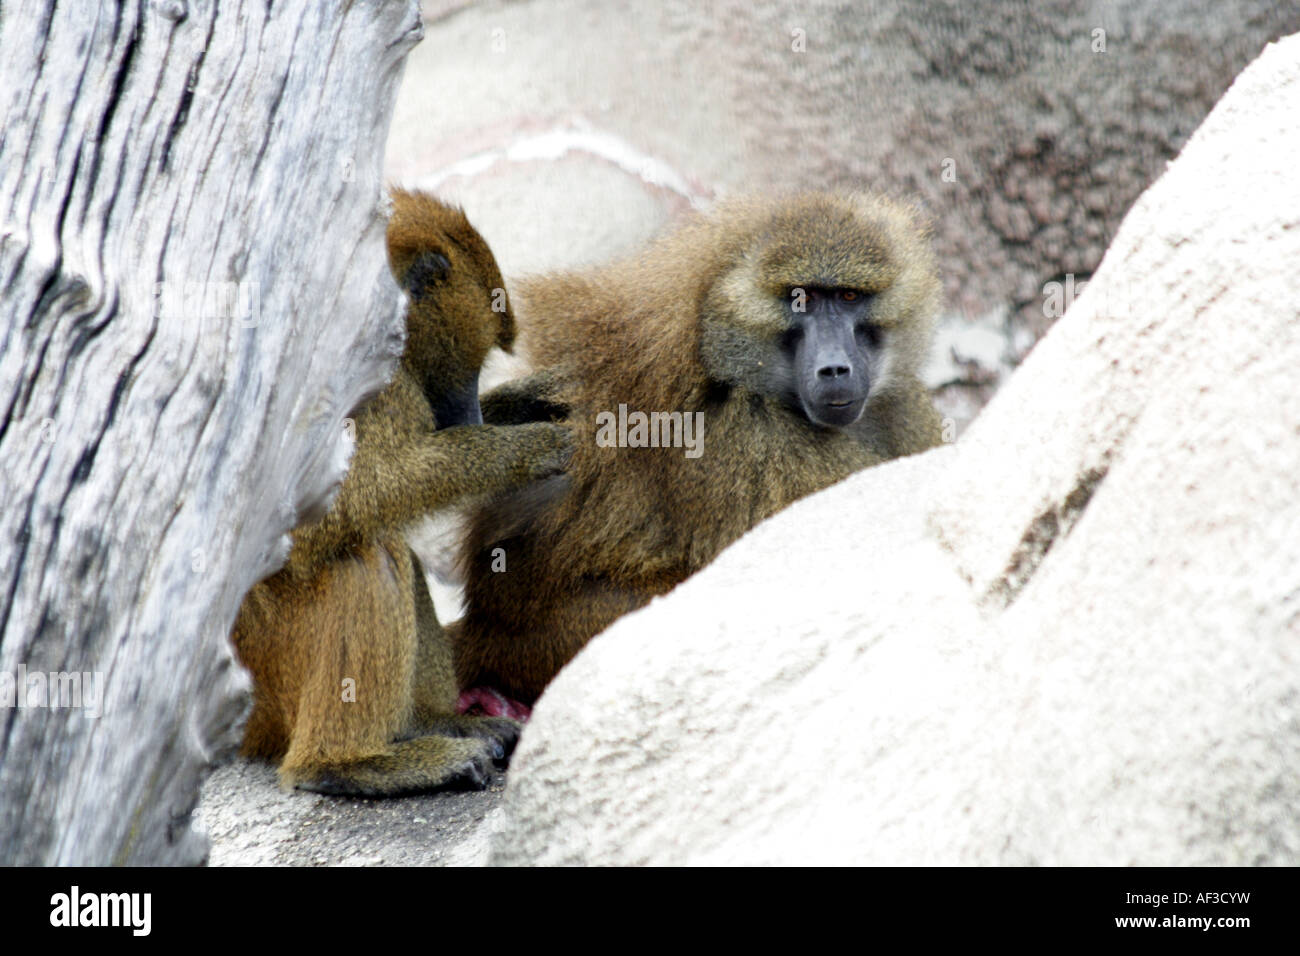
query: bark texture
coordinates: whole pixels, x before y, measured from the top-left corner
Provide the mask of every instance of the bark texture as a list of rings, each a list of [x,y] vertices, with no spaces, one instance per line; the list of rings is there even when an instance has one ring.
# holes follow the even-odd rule
[[[350,443],[344,417],[386,381],[402,343],[401,294],[387,273],[380,163],[404,57],[421,35],[417,3],[158,1],[89,4],[5,1],[0,15],[0,440],[0,864],[178,864],[204,860],[208,844],[189,824],[204,769],[234,743],[248,685],[227,638],[247,587],[282,564],[293,524],[325,505],[345,470]]]

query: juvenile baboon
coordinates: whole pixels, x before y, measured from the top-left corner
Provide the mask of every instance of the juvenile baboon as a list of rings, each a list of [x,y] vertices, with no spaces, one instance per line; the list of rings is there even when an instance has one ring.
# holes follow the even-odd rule
[[[938,445],[941,423],[919,378],[941,289],[925,232],[906,208],[878,196],[807,194],[783,199],[732,202],[629,258],[591,271],[526,280],[519,289],[521,342],[539,373],[484,398],[489,422],[549,417],[567,406],[577,445],[568,472],[494,499],[474,513],[464,546],[467,614],[452,630],[461,686],[487,684],[531,702],[565,663],[612,620],[670,590],[751,527],[792,502],[867,466]]]
[[[254,707],[245,733],[243,753],[280,761],[281,783],[331,794],[389,795],[448,786],[483,786],[493,762],[506,759],[520,727],[512,720],[455,716],[457,695],[450,644],[436,617],[420,563],[403,538],[403,528],[415,519],[478,493],[500,491],[550,476],[563,468],[571,442],[566,427],[547,423],[500,427],[482,425],[476,388],[479,369],[492,345],[511,348],[516,329],[491,250],[461,212],[424,195],[396,191],[387,237],[390,266],[409,296],[406,347],[392,383],[355,415],[355,452],[337,498],[322,520],[295,529],[287,566],[249,591],[232,634],[239,656],[254,676]]]

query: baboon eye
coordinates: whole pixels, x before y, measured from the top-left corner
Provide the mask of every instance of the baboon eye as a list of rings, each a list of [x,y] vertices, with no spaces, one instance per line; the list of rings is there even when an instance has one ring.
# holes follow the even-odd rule
[[[840,291],[840,300],[847,302],[852,302],[857,301],[860,295],[857,291],[847,289]]]

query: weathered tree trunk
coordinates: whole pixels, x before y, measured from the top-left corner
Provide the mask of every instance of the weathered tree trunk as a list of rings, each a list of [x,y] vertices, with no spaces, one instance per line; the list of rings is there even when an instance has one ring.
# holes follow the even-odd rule
[[[386,271],[380,169],[393,100],[406,54],[421,35],[417,4],[412,2],[151,0],[87,3],[4,0],[0,7],[0,101],[5,113],[0,152],[0,863],[191,863],[204,859],[207,842],[189,826],[202,773],[234,741],[248,686],[227,639],[241,599],[252,583],[281,565],[292,525],[327,501],[347,462],[342,418],[388,376],[401,344],[401,295]]]

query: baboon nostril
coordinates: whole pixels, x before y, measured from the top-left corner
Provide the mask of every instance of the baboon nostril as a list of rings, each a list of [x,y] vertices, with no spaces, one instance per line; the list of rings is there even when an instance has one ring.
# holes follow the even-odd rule
[[[836,378],[850,374],[851,370],[847,365],[827,365],[818,370],[818,376],[824,378]]]

